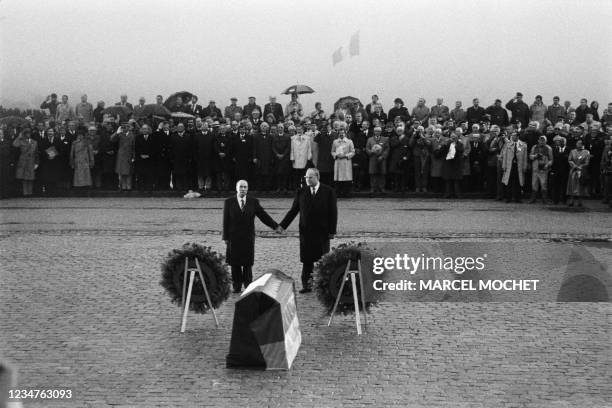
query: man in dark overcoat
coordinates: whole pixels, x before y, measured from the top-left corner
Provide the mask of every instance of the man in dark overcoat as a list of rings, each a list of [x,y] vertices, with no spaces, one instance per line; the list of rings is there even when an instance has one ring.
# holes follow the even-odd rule
[[[158,147],[159,145],[155,139],[155,136],[151,134],[151,128],[146,124],[141,127],[140,132],[135,139],[135,168],[136,180],[138,189],[142,191],[144,190],[151,191],[156,183],[156,172],[158,157]]]
[[[171,146],[170,153],[170,157],[172,165],[172,180],[174,189],[182,191],[188,190],[190,187],[190,181],[191,177],[190,173],[191,169],[191,163],[193,156],[193,148],[191,135],[185,131],[185,127],[181,122],[177,126],[177,132],[171,134],[170,144]]]
[[[310,282],[315,262],[319,260],[321,256],[330,251],[330,241],[336,235],[337,219],[337,203],[335,191],[330,187],[319,182],[319,171],[315,168],[309,168],[306,172],[305,185],[298,190],[291,208],[279,225],[283,230],[287,228],[298,214],[300,214],[299,227],[300,249],[300,260],[303,264],[301,277],[302,283],[301,293],[307,293],[312,291]]]
[[[259,218],[265,225],[278,232],[278,225],[267,213],[262,207],[257,198],[247,195],[248,189],[248,184],[246,180],[239,180],[236,184],[237,195],[226,199],[224,203],[223,218],[223,228],[222,237],[226,244],[226,261],[231,267],[234,293],[239,293],[242,287],[246,288],[252,281],[252,267],[254,263],[255,223],[255,217]]]

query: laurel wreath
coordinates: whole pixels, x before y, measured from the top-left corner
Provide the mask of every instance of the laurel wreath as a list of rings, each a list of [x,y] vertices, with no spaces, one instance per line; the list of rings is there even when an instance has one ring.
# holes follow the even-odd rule
[[[230,296],[231,275],[224,261],[224,256],[216,252],[212,248],[194,243],[185,243],[181,248],[172,250],[161,265],[162,277],[159,285],[165,288],[172,302],[180,306],[182,302],[183,283],[186,258],[190,259],[189,268],[195,268],[194,258],[198,259],[211,301],[211,305],[209,305],[205,295],[199,274],[196,272],[189,307],[193,312],[204,314],[212,307],[216,309]],[[187,275],[187,285],[189,280],[189,275]]]
[[[313,273],[313,287],[319,301],[329,313],[332,310],[336,300],[348,262],[354,262],[350,269],[356,269],[356,259],[366,251],[370,250],[365,243],[361,243],[349,242],[334,248],[320,259],[315,265]],[[354,302],[351,283],[347,281],[343,289],[339,304],[336,310],[336,314],[345,314],[354,313]],[[363,311],[359,281],[357,281],[357,291],[359,303],[359,309]],[[366,312],[370,311],[371,306],[373,306],[377,303],[373,301],[366,301]],[[362,275],[364,270],[362,266]]]

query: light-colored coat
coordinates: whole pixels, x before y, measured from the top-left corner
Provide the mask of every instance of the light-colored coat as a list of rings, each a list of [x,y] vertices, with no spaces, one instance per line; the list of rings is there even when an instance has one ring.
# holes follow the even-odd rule
[[[15,175],[16,179],[27,180],[35,180],[35,166],[39,164],[38,146],[37,141],[33,139],[29,139],[19,136],[13,142],[13,146],[19,149],[20,152]]]
[[[75,141],[74,141],[71,147],[70,158],[70,166],[74,169],[73,184],[75,187],[92,186],[91,170],[94,166],[94,159],[93,148],[87,136],[81,136]]]
[[[116,140],[118,137],[118,147],[116,160],[115,171],[118,175],[123,175],[130,176],[133,172],[133,162],[135,151],[135,136],[133,132],[129,131],[129,132],[116,133],[111,136],[111,140]]]
[[[291,144],[290,159],[293,163],[293,169],[302,169],[306,168],[308,161],[312,159],[311,139],[309,135],[303,134],[297,134],[291,137]]]
[[[352,158],[355,154],[355,149],[352,141],[346,137],[342,139],[340,138],[333,140],[331,155],[335,159],[334,168],[334,181],[352,181]],[[338,157],[339,153],[343,155],[343,157]]]
[[[528,160],[527,144],[519,140],[517,142],[509,141],[505,144],[502,153],[502,168],[503,172],[502,183],[508,186],[511,171],[515,144],[517,144],[517,167],[520,185],[524,186],[524,174],[527,168]]]

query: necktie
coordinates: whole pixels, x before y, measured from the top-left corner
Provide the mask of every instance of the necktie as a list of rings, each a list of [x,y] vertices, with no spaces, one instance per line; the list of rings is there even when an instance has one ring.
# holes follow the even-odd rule
[[[311,192],[312,196],[314,196],[316,192],[315,187],[311,187]]]
[[[242,211],[244,209],[245,201],[243,197],[240,201],[240,207]]]

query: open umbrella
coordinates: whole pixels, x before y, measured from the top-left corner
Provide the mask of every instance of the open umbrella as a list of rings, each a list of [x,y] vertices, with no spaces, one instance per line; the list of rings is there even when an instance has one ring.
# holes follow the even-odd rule
[[[12,115],[13,116],[8,116],[1,118],[0,119],[0,123],[9,125],[10,126],[22,126],[28,124],[29,122],[25,119],[21,117]]]
[[[195,116],[187,113],[181,112],[173,112],[172,114],[171,112],[171,117],[174,118],[187,119],[191,119],[195,118]]]
[[[135,110],[134,114],[134,118],[143,118],[148,117],[153,115],[167,117],[171,115],[170,110],[163,105],[159,104],[147,104],[142,107],[142,109]]]
[[[104,114],[109,114],[113,116],[115,116],[119,115],[120,117],[120,121],[123,122],[127,120],[132,111],[131,109],[125,106],[120,106],[114,105],[116,106],[111,106],[106,108],[101,112]]]
[[[316,92],[310,87],[305,85],[296,84],[291,86],[286,89],[282,93],[287,95],[292,94],[308,94]]]
[[[334,111],[337,111],[339,109],[348,110],[352,113],[359,108],[363,106],[359,99],[355,97],[350,96],[346,96],[339,99],[334,104]]]
[[[176,104],[177,97],[181,97],[184,105],[186,105],[193,95],[193,94],[187,91],[181,91],[175,93],[171,95],[164,101],[163,105],[167,108],[172,111]]]

